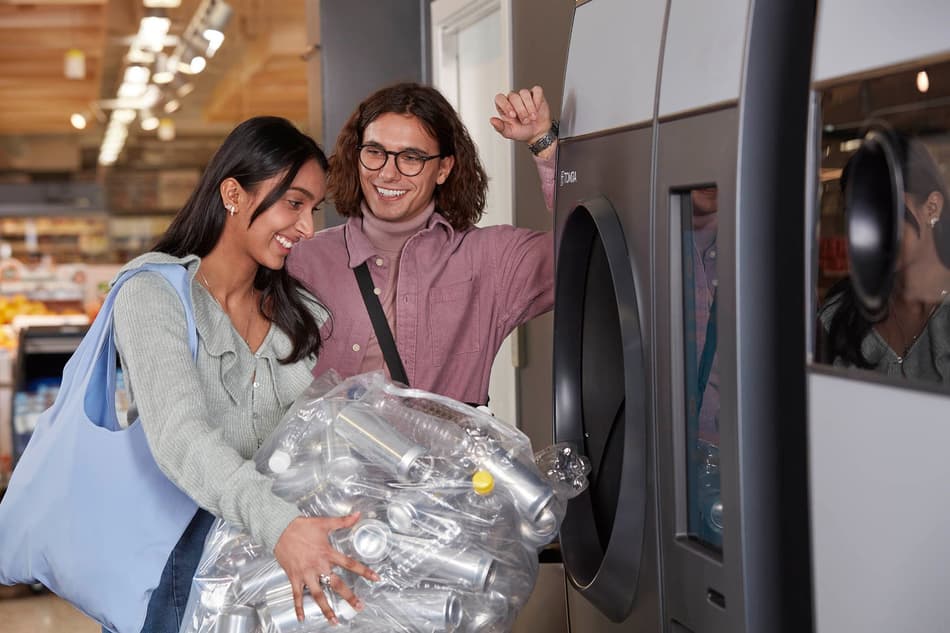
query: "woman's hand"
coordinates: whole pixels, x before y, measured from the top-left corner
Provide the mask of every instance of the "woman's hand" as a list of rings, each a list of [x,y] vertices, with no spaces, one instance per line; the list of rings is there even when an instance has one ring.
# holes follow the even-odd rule
[[[531,143],[542,137],[550,130],[552,122],[550,110],[541,86],[535,86],[529,90],[523,89],[505,94],[496,94],[494,101],[499,117],[491,117],[490,121],[495,130],[507,139]]]
[[[372,581],[379,581],[379,576],[365,565],[349,557],[332,547],[329,538],[330,532],[351,527],[359,520],[359,512],[343,517],[299,517],[291,522],[281,535],[274,550],[274,556],[286,573],[291,584],[298,622],[304,620],[303,591],[306,586],[326,618],[334,624],[339,624],[336,615],[332,609],[325,593],[326,588],[320,581],[321,576],[329,577],[328,587],[359,611],[363,608],[363,604],[337,574],[332,571],[334,567],[344,568]]]

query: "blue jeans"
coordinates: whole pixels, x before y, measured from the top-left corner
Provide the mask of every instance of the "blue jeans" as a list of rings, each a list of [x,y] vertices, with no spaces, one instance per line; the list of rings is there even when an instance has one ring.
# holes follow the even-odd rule
[[[214,516],[204,510],[199,509],[170,555],[163,570],[159,585],[151,596],[142,633],[178,633],[183,619],[194,575],[202,554],[206,535],[214,521]],[[107,629],[103,628],[103,633],[110,633]]]

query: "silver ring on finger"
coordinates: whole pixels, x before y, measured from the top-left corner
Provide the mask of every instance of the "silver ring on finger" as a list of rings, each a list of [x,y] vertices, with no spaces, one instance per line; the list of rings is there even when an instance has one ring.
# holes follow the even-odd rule
[[[319,578],[319,582],[322,587],[326,588],[330,588],[331,579],[330,575],[326,574],[320,574],[318,578]]]

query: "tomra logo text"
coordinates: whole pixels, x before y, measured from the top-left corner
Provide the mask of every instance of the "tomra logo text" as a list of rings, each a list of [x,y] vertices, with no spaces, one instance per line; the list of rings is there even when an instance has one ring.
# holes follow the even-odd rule
[[[577,175],[576,171],[573,170],[569,171],[560,171],[560,185],[562,186],[566,184],[572,184],[577,182]]]

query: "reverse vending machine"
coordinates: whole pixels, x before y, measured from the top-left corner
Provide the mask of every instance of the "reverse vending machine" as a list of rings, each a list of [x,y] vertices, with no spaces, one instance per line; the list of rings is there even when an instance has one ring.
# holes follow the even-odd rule
[[[561,532],[571,631],[668,633],[940,630],[950,615],[950,602],[940,598],[950,554],[938,526],[950,525],[950,510],[938,499],[950,465],[943,455],[950,442],[950,301],[950,214],[950,191],[950,42],[945,33],[950,7],[947,3],[850,0],[791,1],[578,0],[574,15],[562,104],[556,215],[557,270],[554,327],[554,440],[580,444],[593,465],[588,492],[572,502]]]

